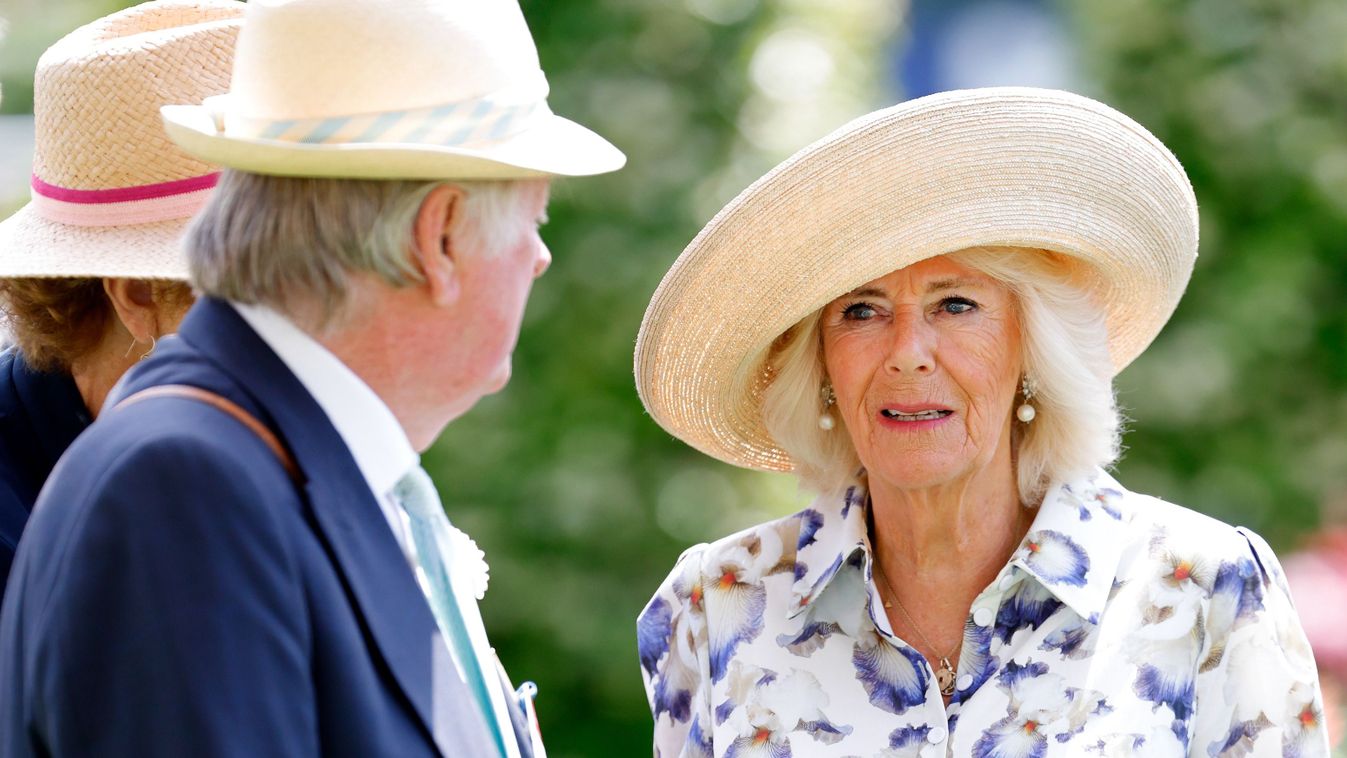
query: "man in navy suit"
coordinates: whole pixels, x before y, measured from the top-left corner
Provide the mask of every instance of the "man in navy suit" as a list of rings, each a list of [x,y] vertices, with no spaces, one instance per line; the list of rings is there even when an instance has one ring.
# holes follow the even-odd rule
[[[116,391],[115,403],[58,463],[20,546],[0,622],[0,756],[543,756],[528,701],[510,691],[476,610],[487,579],[481,552],[448,519],[417,457],[450,421],[505,384],[529,287],[551,259],[537,232],[551,176],[593,174],[621,167],[623,155],[591,131],[551,114],[533,44],[515,0],[277,0],[250,4],[240,37],[231,94],[202,106],[165,108],[165,123],[173,139],[197,156],[228,167],[185,243],[199,300],[183,323]]]

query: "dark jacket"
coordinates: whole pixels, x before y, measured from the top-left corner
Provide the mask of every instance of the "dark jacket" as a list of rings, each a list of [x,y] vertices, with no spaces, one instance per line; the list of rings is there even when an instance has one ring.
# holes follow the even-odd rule
[[[67,373],[47,373],[34,371],[15,348],[0,354],[0,594],[8,575],[18,542],[40,490],[59,458],[92,420],[72,378]]]
[[[194,305],[177,338],[167,340],[127,378],[124,393],[175,382],[203,387],[229,398],[272,429],[293,454],[304,480],[296,486],[270,449],[239,422],[204,402],[163,397],[108,411],[69,450],[42,495],[15,561],[12,587],[0,618],[0,756],[137,756],[489,756],[495,751],[482,717],[455,671],[431,611],[377,503],[337,431],[299,381],[230,306],[207,298]]]

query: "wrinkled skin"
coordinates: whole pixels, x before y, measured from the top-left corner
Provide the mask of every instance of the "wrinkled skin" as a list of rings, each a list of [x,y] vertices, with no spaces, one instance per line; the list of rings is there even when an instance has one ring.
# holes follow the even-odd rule
[[[915,490],[965,489],[972,479],[987,471],[1009,471],[1011,414],[1021,374],[1021,337],[1015,297],[1003,284],[944,256],[928,259],[865,284],[826,306],[820,323],[825,365],[837,398],[837,409],[874,489]],[[881,410],[898,406],[907,412],[928,408],[952,411],[946,418],[931,422],[899,422],[883,417]]]

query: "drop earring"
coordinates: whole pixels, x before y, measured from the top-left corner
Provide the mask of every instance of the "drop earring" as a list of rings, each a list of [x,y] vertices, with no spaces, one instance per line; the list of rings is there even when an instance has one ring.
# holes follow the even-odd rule
[[[1016,410],[1016,416],[1022,422],[1027,424],[1033,421],[1036,416],[1036,408],[1029,402],[1035,394],[1035,383],[1027,375],[1022,379],[1021,391],[1024,401]]]
[[[823,410],[820,415],[818,421],[819,428],[825,431],[830,431],[835,428],[835,420],[830,411],[831,407],[836,404],[836,396],[831,384],[825,384],[821,389],[821,395],[823,406]]]

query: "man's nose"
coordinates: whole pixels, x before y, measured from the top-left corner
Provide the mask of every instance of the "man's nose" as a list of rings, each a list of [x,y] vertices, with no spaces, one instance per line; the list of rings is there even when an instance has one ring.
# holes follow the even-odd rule
[[[539,239],[537,257],[534,268],[534,278],[540,277],[549,267],[552,261],[552,257],[550,251],[545,242]]]

